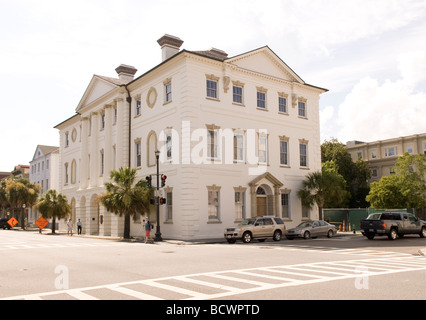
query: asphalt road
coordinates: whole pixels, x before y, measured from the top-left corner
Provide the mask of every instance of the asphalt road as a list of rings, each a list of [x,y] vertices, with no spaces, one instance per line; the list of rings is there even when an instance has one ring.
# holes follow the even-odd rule
[[[207,300],[240,300],[369,299],[392,300],[407,299],[426,300],[426,255],[426,240],[414,235],[392,241],[382,237],[371,241],[361,236],[347,235],[329,239],[267,241],[262,243],[256,242],[245,244],[212,243],[208,244],[173,241],[151,244],[61,235],[57,236],[21,231],[0,231],[0,299],[61,300],[177,300],[184,299]]]

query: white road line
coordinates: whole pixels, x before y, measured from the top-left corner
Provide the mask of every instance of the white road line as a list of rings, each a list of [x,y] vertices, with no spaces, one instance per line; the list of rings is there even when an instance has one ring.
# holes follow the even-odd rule
[[[159,298],[158,297],[146,294],[142,292],[137,291],[116,285],[111,285],[113,286],[107,286],[106,288],[126,295],[134,297],[141,300],[163,300]]]
[[[163,300],[159,297],[124,287],[126,286],[140,284],[169,291],[172,294],[182,294],[189,297],[183,300],[199,300],[229,297],[242,293],[247,293],[292,286],[296,286],[355,278],[363,275],[376,276],[413,271],[426,270],[426,258],[412,256],[411,257],[379,258],[360,260],[354,260],[308,263],[294,265],[254,268],[193,274],[181,276],[175,276],[153,279],[75,289],[49,292],[4,298],[0,300],[9,300],[26,299],[33,300],[60,294],[67,294],[77,299],[86,300],[99,300],[87,293],[91,290],[108,289],[139,299],[147,300]],[[194,284],[208,288],[220,289],[225,292],[213,294],[207,294],[192,290],[183,287],[191,288]],[[224,285],[214,282],[219,280],[253,285],[252,288],[241,289],[230,284]],[[239,277],[239,275],[243,277],[247,275],[262,278],[271,279],[273,283],[251,280]],[[286,278],[258,273],[255,271],[266,271],[286,275]],[[312,279],[302,280],[295,278],[291,278],[291,275],[307,277]],[[212,280],[206,281],[193,279],[202,276],[206,276]],[[360,272],[359,267],[365,265],[369,271],[365,273]],[[309,272],[330,274],[328,276],[313,275]],[[182,287],[172,283],[176,280],[180,281]]]

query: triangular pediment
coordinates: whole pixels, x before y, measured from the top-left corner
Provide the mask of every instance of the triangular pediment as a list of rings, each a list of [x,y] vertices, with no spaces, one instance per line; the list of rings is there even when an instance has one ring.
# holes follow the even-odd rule
[[[283,185],[283,183],[269,172],[267,172],[257,177],[249,183],[249,186],[256,186],[258,185],[265,179],[270,182],[270,183],[276,187],[282,187]]]
[[[226,60],[226,62],[234,65],[242,69],[243,69],[285,80],[291,82],[296,82],[302,84],[306,83],[280,58],[267,46],[261,48],[242,54]]]
[[[37,158],[43,157],[51,153],[58,153],[59,151],[59,147],[55,146],[38,145],[33,156],[33,160]]]
[[[120,86],[120,80],[118,79],[111,78],[95,75],[94,75],[85,92],[76,110],[78,112],[95,101],[101,98],[109,93],[113,90]]]

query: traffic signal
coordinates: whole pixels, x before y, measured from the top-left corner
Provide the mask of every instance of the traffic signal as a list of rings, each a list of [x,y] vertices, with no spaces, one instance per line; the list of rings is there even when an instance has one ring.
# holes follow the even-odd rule
[[[161,175],[161,186],[162,188],[165,187],[166,183],[167,176],[165,175]]]
[[[158,199],[160,200],[160,205],[165,205],[166,203],[166,198],[162,198]]]
[[[147,176],[146,179],[148,188],[151,188],[152,186],[152,176]]]

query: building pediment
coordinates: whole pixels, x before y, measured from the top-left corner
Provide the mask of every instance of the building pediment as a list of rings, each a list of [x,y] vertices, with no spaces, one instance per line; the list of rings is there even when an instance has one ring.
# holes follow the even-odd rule
[[[119,87],[123,82],[119,79],[104,77],[105,76],[94,75],[85,92],[76,110],[77,114],[86,107],[95,101],[100,99]]]
[[[301,84],[305,84],[305,82],[282,60],[267,46],[261,48],[242,54],[226,60],[226,64],[227,63],[237,66],[239,68],[267,75],[285,80],[285,81],[294,82]]]
[[[283,185],[283,183],[270,173],[268,172],[265,173],[257,177],[249,183],[249,186],[257,186],[263,183],[261,182],[264,180],[265,180],[269,181],[274,187],[281,188]]]

